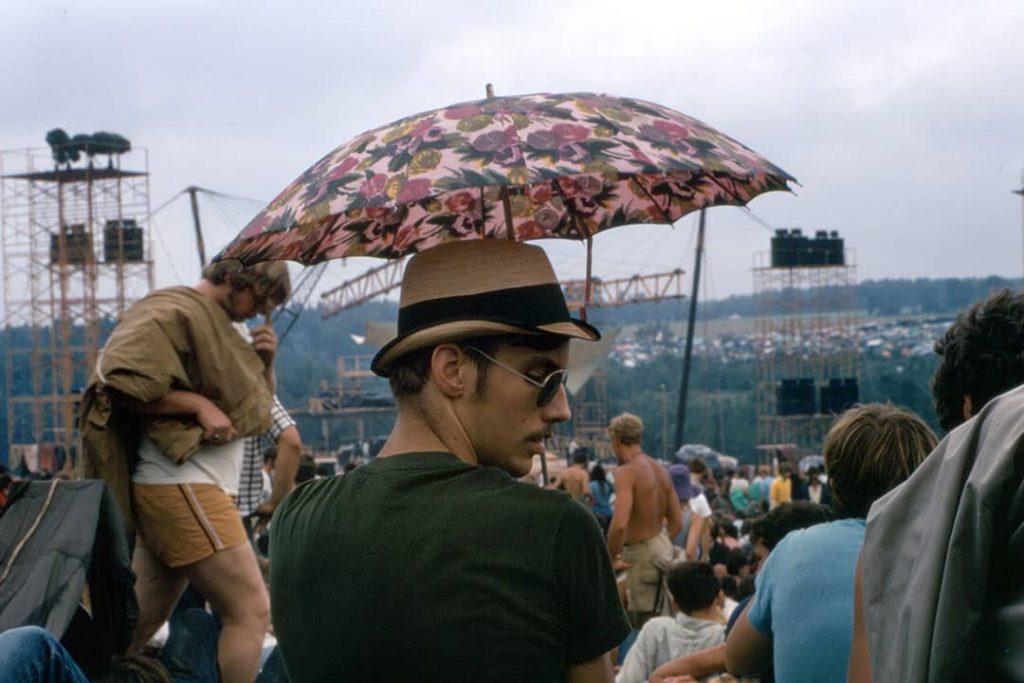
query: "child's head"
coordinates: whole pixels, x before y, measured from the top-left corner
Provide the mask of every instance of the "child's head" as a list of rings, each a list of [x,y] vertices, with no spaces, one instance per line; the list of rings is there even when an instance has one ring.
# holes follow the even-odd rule
[[[720,584],[711,566],[704,562],[688,561],[677,564],[670,570],[667,580],[669,590],[677,606],[683,613],[688,615],[709,608],[718,600],[720,592]]]

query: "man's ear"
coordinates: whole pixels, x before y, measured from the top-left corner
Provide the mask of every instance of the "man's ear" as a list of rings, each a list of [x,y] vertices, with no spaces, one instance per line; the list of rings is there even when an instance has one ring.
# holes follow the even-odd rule
[[[437,346],[432,352],[430,368],[432,380],[442,394],[451,399],[458,398],[464,394],[471,378],[467,376],[469,367],[473,365],[460,347],[453,343],[444,343]]]
[[[973,401],[971,395],[965,393],[963,400],[963,416],[966,421],[972,417],[974,413],[973,408]]]

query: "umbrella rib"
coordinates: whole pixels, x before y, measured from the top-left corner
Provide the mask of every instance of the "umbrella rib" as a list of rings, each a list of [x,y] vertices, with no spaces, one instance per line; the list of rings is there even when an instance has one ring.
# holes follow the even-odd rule
[[[635,176],[630,176],[629,180],[633,185],[641,190],[648,198],[653,205],[660,211],[665,223],[670,225],[674,224],[674,220],[670,216],[658,203],[654,196],[642,184],[637,181]]]
[[[500,195],[503,207],[504,215],[506,226],[506,238],[510,240],[515,240],[514,228],[507,185],[502,185],[500,191]]]
[[[572,224],[578,237],[586,240],[587,244],[586,278],[584,292],[584,301],[581,310],[581,318],[585,323],[587,319],[587,314],[586,310],[590,303],[592,280],[592,246],[593,236],[590,234],[583,234],[574,212],[571,210],[568,202],[558,183],[557,179],[553,179],[551,182],[555,191],[561,199]]]
[[[485,194],[483,186],[479,186],[479,196],[482,218],[480,226],[480,237],[485,239],[486,235],[487,207],[485,201]]]
[[[557,178],[550,181],[556,194],[561,198],[565,211],[569,218],[577,237],[580,239],[585,239],[591,236],[583,233],[577,220],[575,213],[571,210],[567,199],[559,186]]]
[[[737,201],[739,206],[746,206],[749,202],[749,200],[744,201],[742,198],[722,183],[713,175],[705,171],[704,176],[710,179],[715,184],[729,195],[735,200]]]

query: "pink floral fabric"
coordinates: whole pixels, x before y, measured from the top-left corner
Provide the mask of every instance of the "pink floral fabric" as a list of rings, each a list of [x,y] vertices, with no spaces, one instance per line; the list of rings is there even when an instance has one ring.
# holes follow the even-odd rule
[[[364,255],[397,258],[451,240],[486,238],[525,240],[548,238],[582,239],[606,229],[625,224],[670,223],[695,209],[722,204],[743,205],[762,192],[787,189],[792,177],[745,146],[698,121],[657,104],[602,94],[576,93],[491,98],[415,115],[363,134],[333,150],[296,179],[223,250],[218,258],[237,258],[246,263],[282,258],[308,264],[339,257]]]

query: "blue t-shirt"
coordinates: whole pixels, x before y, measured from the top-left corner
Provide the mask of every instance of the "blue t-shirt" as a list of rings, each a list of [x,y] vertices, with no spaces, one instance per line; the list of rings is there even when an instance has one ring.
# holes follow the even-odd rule
[[[773,638],[774,671],[776,680],[785,682],[842,681],[846,679],[853,624],[853,598],[856,563],[864,537],[865,523],[863,519],[843,519],[792,532],[779,543],[768,557],[756,580],[757,589],[748,613],[749,622],[758,632]]]
[[[611,517],[613,512],[610,501],[611,496],[614,491],[614,487],[610,483],[606,482],[590,481],[589,486],[594,501],[593,508],[593,513],[600,516]]]

